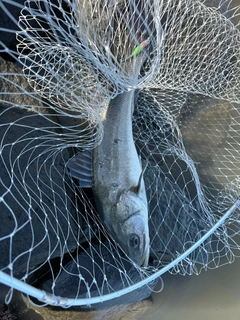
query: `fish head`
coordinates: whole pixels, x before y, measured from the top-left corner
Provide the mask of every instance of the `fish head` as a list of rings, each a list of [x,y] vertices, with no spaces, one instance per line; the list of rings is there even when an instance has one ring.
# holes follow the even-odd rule
[[[134,193],[129,191],[130,192],[123,192],[120,196],[118,202],[112,207],[111,212],[111,228],[112,234],[114,238],[120,245],[129,258],[139,266],[146,267],[148,264],[150,248],[148,220],[148,207],[146,202]]]

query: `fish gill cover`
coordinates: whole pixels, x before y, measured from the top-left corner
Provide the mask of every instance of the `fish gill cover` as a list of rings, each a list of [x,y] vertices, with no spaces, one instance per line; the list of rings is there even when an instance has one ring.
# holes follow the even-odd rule
[[[240,111],[240,39],[239,22],[240,6],[233,1],[159,0],[108,0],[98,1],[73,0],[19,1],[1,0],[0,5],[0,140],[0,202],[1,220],[0,225],[1,281],[28,293],[29,287],[24,287],[24,282],[42,290],[38,298],[46,303],[68,307],[72,305],[87,305],[108,300],[113,298],[126,299],[122,294],[128,292],[128,303],[149,296],[163,267],[173,274],[199,274],[202,269],[214,268],[234,261],[240,252],[238,200],[240,196]],[[98,214],[91,190],[78,188],[78,181],[72,178],[66,166],[67,161],[79,151],[93,149],[100,143],[104,132],[103,124],[109,102],[117,96],[130,90],[135,90],[133,121],[133,136],[142,164],[149,208],[150,259],[148,267],[141,268],[133,263],[109,233]],[[133,78],[128,68],[129,61],[144,53],[146,58],[138,78]],[[182,256],[199,241],[199,245],[186,256]],[[138,294],[131,294],[131,288],[137,289]],[[200,241],[203,236],[208,235],[204,241]],[[220,220],[229,211],[228,217]]]

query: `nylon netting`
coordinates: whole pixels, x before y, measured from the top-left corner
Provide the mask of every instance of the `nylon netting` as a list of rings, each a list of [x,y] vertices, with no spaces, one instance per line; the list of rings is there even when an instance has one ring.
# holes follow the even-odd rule
[[[152,276],[181,256],[207,233],[238,202],[240,195],[239,149],[240,141],[239,83],[240,71],[240,37],[239,24],[240,4],[232,0],[210,1],[148,0],[91,1],[77,0],[15,1],[1,0],[0,51],[1,55],[0,96],[0,168],[1,216],[0,233],[1,271],[56,296],[82,300],[81,304],[89,304],[94,296],[100,303],[106,294],[115,293],[117,298],[121,291],[144,280],[150,294],[154,287]],[[100,142],[104,133],[103,121],[110,100],[119,94],[130,90],[135,90],[133,125],[134,140],[145,171],[144,176],[149,206],[149,227],[151,251],[148,267],[143,269],[133,264],[113,239],[99,217],[95,207],[91,190],[81,189],[69,173],[65,163],[78,151],[95,148]],[[212,234],[188,255],[170,268],[172,274],[199,274],[202,269],[214,268],[233,261],[239,254],[239,210],[237,206]],[[149,38],[149,45],[143,49],[146,58],[138,79],[134,79],[128,69],[129,56],[134,49]]]

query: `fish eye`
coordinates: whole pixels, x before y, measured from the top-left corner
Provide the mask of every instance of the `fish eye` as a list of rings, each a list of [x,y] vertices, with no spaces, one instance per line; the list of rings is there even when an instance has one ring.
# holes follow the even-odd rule
[[[131,236],[129,242],[129,246],[132,248],[136,248],[138,247],[140,243],[140,239],[138,235],[134,234],[132,235]]]

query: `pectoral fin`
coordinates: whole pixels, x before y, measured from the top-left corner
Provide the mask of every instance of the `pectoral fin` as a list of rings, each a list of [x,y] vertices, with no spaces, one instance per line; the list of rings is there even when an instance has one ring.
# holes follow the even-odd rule
[[[130,188],[129,190],[133,192],[138,194],[139,193],[141,189],[141,185],[143,181],[143,176],[145,171],[147,167],[147,163],[144,168],[143,168],[139,177],[138,183],[137,185]]]
[[[69,170],[70,175],[74,178],[78,179],[79,181],[79,187],[82,188],[92,188],[92,178],[93,174],[92,165],[92,152],[87,150],[87,152],[85,149],[85,151],[78,153],[71,158],[66,164],[66,166]]]

